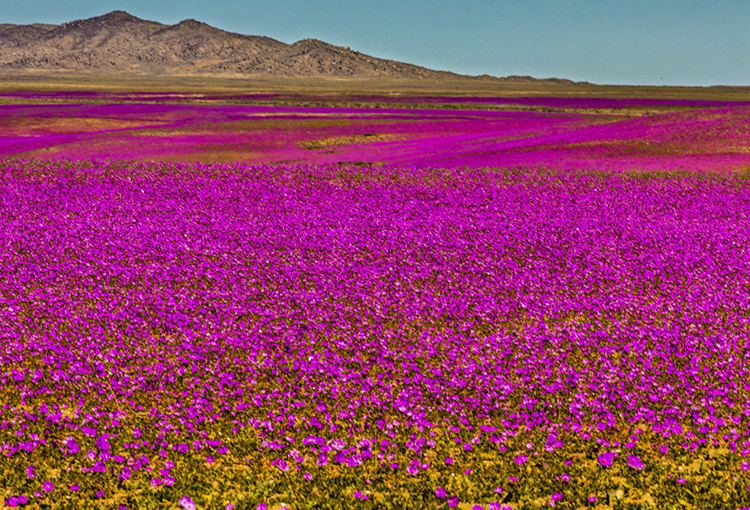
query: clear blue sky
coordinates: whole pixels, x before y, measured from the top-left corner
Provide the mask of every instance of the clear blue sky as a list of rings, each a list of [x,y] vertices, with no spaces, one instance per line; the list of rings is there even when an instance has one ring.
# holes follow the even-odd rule
[[[611,84],[750,85],[750,0],[386,0],[364,1],[324,0],[65,0],[0,0],[0,23],[62,22],[103,14],[112,10],[125,10],[139,17],[171,24],[191,17],[229,31],[255,35],[265,35],[286,42],[312,37],[373,55],[466,74],[551,76]]]

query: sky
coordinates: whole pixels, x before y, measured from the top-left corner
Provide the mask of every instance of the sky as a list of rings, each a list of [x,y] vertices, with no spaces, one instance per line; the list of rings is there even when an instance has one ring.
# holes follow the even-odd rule
[[[316,38],[378,57],[403,61],[432,68],[474,75],[556,77],[604,84],[647,85],[750,85],[750,0],[380,0],[376,1],[306,0],[27,0],[16,2],[0,0],[0,23],[58,23],[100,15],[113,10],[125,10],[138,17],[170,24],[191,18],[237,33],[268,36],[289,43],[306,38]]]

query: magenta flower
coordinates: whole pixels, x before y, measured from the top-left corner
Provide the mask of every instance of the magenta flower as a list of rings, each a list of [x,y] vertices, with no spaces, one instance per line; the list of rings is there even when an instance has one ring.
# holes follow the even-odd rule
[[[637,470],[641,470],[645,467],[641,460],[638,456],[632,455],[630,455],[627,462],[628,466],[632,468]]]
[[[453,464],[454,460],[453,461],[452,457],[446,457],[445,462],[448,466],[449,465]]]
[[[525,455],[519,455],[514,458],[514,462],[518,465],[522,465],[526,463],[528,461],[528,457]]]
[[[33,465],[29,465],[26,470],[28,479],[34,479],[36,476],[35,472],[35,468]]]
[[[196,505],[189,496],[184,496],[179,499],[179,503],[183,508],[185,510],[194,510],[196,509]]]
[[[600,454],[598,458],[599,464],[605,467],[608,467],[612,465],[613,461],[617,455],[615,452],[605,452]]]
[[[70,490],[74,492],[76,492],[80,491],[80,486],[76,484],[72,484],[70,487]]]
[[[448,503],[449,507],[457,507],[459,502],[459,498],[457,497],[451,497],[450,499],[449,497]]]
[[[53,491],[54,489],[54,484],[50,481],[45,481],[44,483],[43,481],[42,488],[43,490],[48,493]]]
[[[435,489],[435,494],[437,498],[441,498],[442,499],[446,497],[447,495],[446,490],[442,487],[438,487],[440,488]]]

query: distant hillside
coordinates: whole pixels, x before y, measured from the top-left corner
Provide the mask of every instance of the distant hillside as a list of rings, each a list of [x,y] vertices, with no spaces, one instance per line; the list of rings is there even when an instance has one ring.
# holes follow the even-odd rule
[[[196,20],[187,20],[171,26],[138,18],[122,11],[115,11],[102,16],[56,25],[42,24],[22,25],[0,24],[0,70],[78,71],[134,72],[159,75],[202,74],[292,76],[317,76],[371,78],[421,78],[426,79],[459,78],[458,74],[433,70],[410,64],[373,57],[342,47],[311,39],[288,44],[266,37],[242,35],[221,30]],[[528,77],[510,77],[503,80],[528,80]],[[474,79],[493,79],[485,76]]]

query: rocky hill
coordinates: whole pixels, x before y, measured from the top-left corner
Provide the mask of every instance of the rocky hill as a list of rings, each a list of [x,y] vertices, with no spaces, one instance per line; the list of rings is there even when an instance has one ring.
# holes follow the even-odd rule
[[[374,57],[314,39],[307,39],[288,44],[266,37],[244,35],[225,31],[192,19],[169,25],[141,19],[123,11],[115,11],[104,15],[57,25],[45,24],[17,25],[0,23],[0,73],[6,75],[15,71],[54,72],[90,72],[117,73],[127,72],[154,75],[257,75],[298,77],[391,78],[454,79],[458,78],[520,82],[541,81],[560,83],[573,83],[569,80],[556,79],[540,80],[523,75],[498,78],[487,76],[471,77],[443,71],[437,71],[406,63]]]
[[[187,20],[171,26],[138,18],[122,11],[116,11],[102,16],[56,25],[41,24],[23,25],[0,24],[0,70],[101,71],[113,72],[127,71],[154,74],[259,74],[277,76],[306,76],[410,78],[442,78],[459,76],[452,73],[436,71],[414,65],[369,56],[349,49],[309,38],[290,45],[267,37],[242,35],[221,30],[196,20]]]

